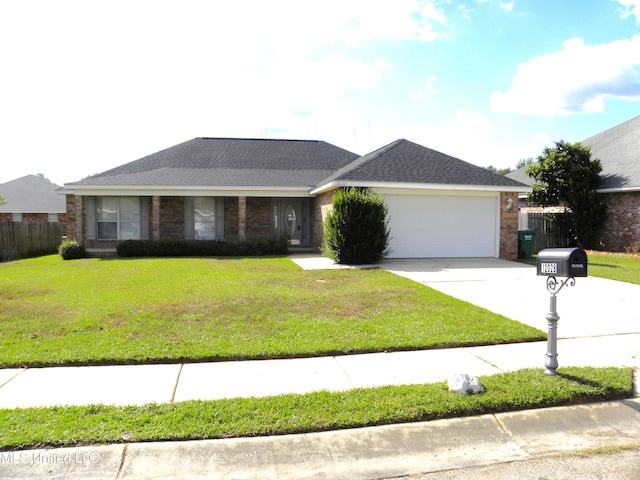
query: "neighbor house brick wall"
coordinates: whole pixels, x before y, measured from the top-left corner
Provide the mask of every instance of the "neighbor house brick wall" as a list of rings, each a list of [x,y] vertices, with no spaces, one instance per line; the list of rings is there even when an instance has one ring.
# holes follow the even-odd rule
[[[49,213],[22,213],[22,222],[30,222],[49,223]],[[13,221],[13,213],[3,212],[0,215],[0,222]],[[58,223],[66,223],[66,213],[58,213]]]
[[[332,207],[333,197],[335,193],[335,189],[331,191],[325,192],[317,196],[312,203],[311,214],[312,218],[311,221],[312,228],[311,229],[311,245],[314,247],[319,247],[322,245],[324,237],[324,220]]]
[[[22,216],[22,221],[25,222],[39,222],[44,223],[48,222],[48,214],[46,213],[23,213]]]
[[[509,260],[516,260],[518,256],[518,196],[514,193],[508,193],[502,192],[500,195],[500,247],[499,258]],[[510,197],[512,201],[511,209],[507,209],[507,201]]]
[[[161,196],[160,199],[160,239],[185,239],[185,201],[184,197]]]
[[[610,251],[623,252],[635,245],[640,247],[640,192],[622,192],[606,194],[608,209],[608,217],[601,235],[601,249]]]

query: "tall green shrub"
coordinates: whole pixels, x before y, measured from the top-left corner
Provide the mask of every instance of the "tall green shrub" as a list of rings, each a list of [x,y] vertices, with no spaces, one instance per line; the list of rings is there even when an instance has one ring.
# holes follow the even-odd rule
[[[381,196],[367,189],[353,188],[341,189],[333,197],[333,208],[326,218],[324,224],[324,243],[322,249],[324,255],[341,264],[363,264],[376,263],[389,253],[389,245],[390,235],[387,218],[388,210]]]

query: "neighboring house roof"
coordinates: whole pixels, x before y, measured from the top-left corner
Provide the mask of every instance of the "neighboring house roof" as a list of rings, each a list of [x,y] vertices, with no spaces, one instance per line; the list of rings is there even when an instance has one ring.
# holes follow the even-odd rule
[[[212,138],[196,138],[86,179],[65,185],[66,191],[116,191],[140,189],[148,191],[164,189],[183,190],[251,190],[268,191],[296,190],[312,194],[341,186],[392,186],[403,188],[410,184],[418,187],[473,189],[500,191],[528,191],[526,186],[485,169],[403,139],[399,140],[362,157],[322,141]]]
[[[592,158],[600,158],[603,169],[602,173],[603,179],[598,190],[640,190],[640,115],[634,118],[580,142],[591,147]]]
[[[405,184],[409,183],[427,185],[488,187],[506,190],[522,188],[523,184],[451,156],[404,139],[400,139],[358,159],[337,172],[321,183],[335,185],[347,183],[353,183],[357,186],[361,183],[371,184],[386,183]]]
[[[65,213],[66,209],[66,199],[55,191],[61,188],[57,185],[42,177],[34,175],[28,175],[17,179],[13,180],[0,185],[0,194],[6,199],[6,204],[0,206],[0,212],[5,213]]]
[[[526,174],[526,167],[522,167],[505,175],[506,177],[524,184],[529,185],[533,185],[533,179]]]
[[[632,119],[582,141],[581,143],[590,147],[592,157],[600,160],[603,168],[602,172],[603,180],[600,185],[599,191],[629,191],[640,190],[640,115]],[[508,174],[507,177],[529,185],[533,185],[533,179],[525,174],[526,166]]]

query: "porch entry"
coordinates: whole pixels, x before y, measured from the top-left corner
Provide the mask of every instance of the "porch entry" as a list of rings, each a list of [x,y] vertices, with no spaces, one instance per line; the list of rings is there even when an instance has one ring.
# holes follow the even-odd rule
[[[274,237],[278,237],[284,233],[288,235],[291,245],[298,246],[310,246],[309,229],[309,200],[297,198],[286,198],[284,199],[274,199],[273,204],[273,229]]]

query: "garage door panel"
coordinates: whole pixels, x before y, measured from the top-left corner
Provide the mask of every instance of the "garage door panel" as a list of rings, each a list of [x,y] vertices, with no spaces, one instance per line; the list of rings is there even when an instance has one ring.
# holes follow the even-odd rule
[[[496,241],[496,197],[416,196],[388,195],[385,200],[389,210],[389,223],[391,234],[390,246],[393,251],[388,257],[395,258],[448,257],[495,257]]]

